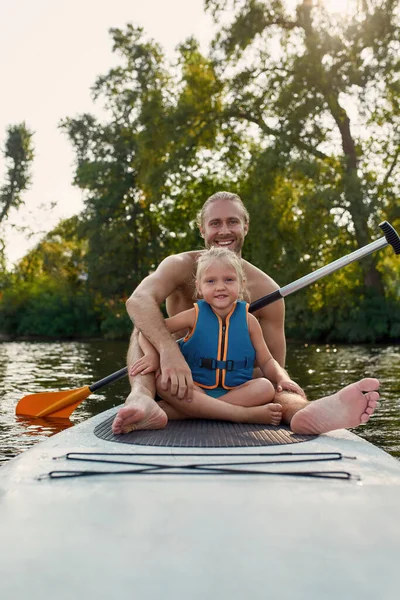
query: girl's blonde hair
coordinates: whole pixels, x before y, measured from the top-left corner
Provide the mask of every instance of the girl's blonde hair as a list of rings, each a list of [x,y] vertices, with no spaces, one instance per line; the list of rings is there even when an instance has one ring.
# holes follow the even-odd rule
[[[224,248],[211,247],[210,249],[205,251],[200,254],[197,260],[196,279],[196,298],[198,295],[198,285],[204,272],[211,264],[213,262],[217,260],[226,264],[230,267],[233,268],[237,276],[239,284],[239,294],[238,299],[248,301],[248,293],[246,287],[246,281],[241,259],[235,252]]]

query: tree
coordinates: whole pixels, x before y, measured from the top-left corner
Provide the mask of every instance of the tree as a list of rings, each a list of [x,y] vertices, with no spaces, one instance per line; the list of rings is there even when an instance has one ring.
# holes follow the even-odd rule
[[[83,230],[88,240],[88,276],[90,285],[99,289],[104,297],[126,297],[159,259],[165,237],[159,225],[156,212],[156,205],[159,200],[151,190],[162,188],[163,180],[159,176],[165,151],[159,147],[163,144],[164,107],[168,84],[168,75],[163,66],[164,59],[160,48],[153,42],[145,40],[141,29],[128,26],[126,33],[118,29],[111,30],[114,43],[114,50],[122,55],[123,64],[98,79],[94,87],[95,99],[104,101],[109,117],[108,122],[100,123],[90,115],[64,120],[62,126],[72,141],[77,155],[77,166],[75,183],[85,191],[85,205]]]
[[[22,192],[27,189],[31,181],[30,170],[34,155],[32,139],[33,133],[28,130],[25,123],[20,124],[8,127],[3,155],[5,159],[6,165],[5,183],[0,188],[0,226],[6,221],[12,208],[19,208],[23,203]],[[4,242],[0,241],[0,272],[5,272],[6,268],[4,250]]]
[[[139,282],[169,253],[191,247],[198,239],[194,222],[196,213],[204,199],[204,189],[216,190],[214,186],[223,178],[215,167],[215,160],[197,153],[213,147],[218,124],[207,119],[207,123],[197,121],[214,100],[216,89],[210,61],[203,58],[194,40],[188,40],[180,49],[177,68],[168,64],[159,45],[146,37],[142,29],[128,24],[125,30],[112,29],[113,50],[121,56],[121,65],[98,78],[93,88],[95,99],[103,102],[107,111],[107,121],[101,124],[91,114],[64,120],[61,126],[67,133],[75,148],[77,159],[75,183],[85,191],[84,231],[89,243],[87,256],[89,284],[100,289],[104,297],[126,297]]]
[[[292,219],[296,218],[298,238],[309,229],[307,221],[319,218],[321,226],[327,230],[329,237],[321,231],[322,240],[327,241],[339,251],[343,249],[343,226],[354,235],[357,246],[365,246],[376,234],[378,221],[393,212],[398,168],[400,129],[398,68],[399,64],[399,14],[395,0],[357,2],[357,12],[351,18],[344,15],[335,16],[324,9],[324,2],[299,1],[295,13],[291,15],[284,1],[264,2],[260,0],[205,0],[205,6],[219,21],[225,11],[235,9],[231,21],[221,29],[214,43],[215,69],[225,88],[223,118],[234,132],[252,126],[261,145],[251,154],[251,177],[265,164],[270,169],[261,182],[273,194],[276,181],[282,194],[282,183],[290,178],[301,187],[291,200]],[[376,267],[378,258],[374,255],[360,263],[363,285],[382,295],[382,277]]]
[[[29,170],[34,156],[32,140],[33,133],[27,129],[25,122],[17,125],[11,126],[7,129],[7,136],[5,144],[5,149],[3,153],[6,160],[6,181],[0,189],[0,224],[4,222],[8,216],[11,208],[17,208],[23,204],[22,192],[26,190],[30,184],[31,178]]]

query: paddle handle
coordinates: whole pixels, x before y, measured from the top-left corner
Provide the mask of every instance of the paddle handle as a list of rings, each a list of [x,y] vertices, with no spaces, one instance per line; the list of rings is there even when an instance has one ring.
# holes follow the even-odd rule
[[[385,237],[379,239],[349,254],[334,261],[271,293],[250,304],[249,311],[253,312],[289,295],[313,283],[326,275],[330,274],[339,269],[376,251],[388,245],[392,246],[396,254],[400,254],[400,238],[396,231],[388,222],[384,221],[379,225],[385,234]]]

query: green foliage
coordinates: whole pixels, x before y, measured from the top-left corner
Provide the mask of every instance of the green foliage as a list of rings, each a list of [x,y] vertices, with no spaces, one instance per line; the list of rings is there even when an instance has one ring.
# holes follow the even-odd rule
[[[0,224],[7,218],[11,208],[18,208],[23,202],[21,193],[29,187],[30,179],[29,169],[33,160],[34,154],[32,142],[33,133],[28,130],[25,123],[20,124],[8,127],[5,145],[5,149],[3,153],[6,160],[6,181],[0,189]]]
[[[24,202],[22,194],[29,186],[31,180],[30,169],[34,156],[32,139],[33,133],[29,131],[25,123],[20,124],[8,127],[3,155],[5,160],[5,182],[0,188],[0,225],[6,221],[12,209],[18,209]],[[4,273],[6,269],[5,264],[5,250],[4,243],[0,235],[0,273]]]
[[[79,222],[77,216],[63,222],[49,234],[45,238],[38,246],[27,254],[20,262],[14,273],[10,274],[4,279],[0,305],[0,331],[9,335],[26,336],[45,336],[60,337],[93,336],[99,333],[99,320],[93,309],[93,300],[85,282],[85,268],[84,255],[86,242],[80,239],[77,229]]]
[[[90,337],[96,335],[98,331],[98,324],[93,314],[90,298],[85,292],[74,293],[65,285],[56,286],[54,281],[42,281],[35,283],[30,283],[13,280],[11,286],[3,291],[0,307],[0,330],[4,333],[15,336],[45,336],[65,338],[81,337]]]
[[[309,307],[293,299],[287,302],[287,309],[286,330],[288,337],[312,341],[360,343],[374,343],[400,339],[400,310],[398,302],[380,297],[370,290],[364,295],[362,289],[355,290],[342,296],[341,302],[335,304],[331,298],[317,311],[310,313]]]
[[[112,302],[104,302],[99,310],[101,314],[101,324],[100,329],[102,336],[106,339],[128,339],[132,330],[132,323],[125,309],[125,304],[121,301],[116,302],[110,301]]]
[[[63,121],[62,126],[69,136],[77,152],[77,167],[75,183],[85,191],[85,209],[82,222],[82,232],[88,240],[87,262],[88,286],[97,290],[105,297],[114,299],[127,297],[135,287],[162,258],[164,246],[168,245],[168,237],[159,224],[158,206],[162,199],[164,182],[163,165],[168,137],[165,133],[165,115],[168,105],[168,74],[163,67],[163,56],[158,45],[145,39],[142,30],[128,25],[125,32],[118,29],[111,30],[115,51],[122,55],[124,64],[98,79],[94,88],[96,99],[101,97],[110,111],[111,121],[101,125],[89,115]]]

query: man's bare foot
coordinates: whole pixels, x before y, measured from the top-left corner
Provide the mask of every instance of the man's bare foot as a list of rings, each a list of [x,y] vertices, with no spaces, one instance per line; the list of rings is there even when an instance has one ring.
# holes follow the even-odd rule
[[[243,408],[243,414],[241,414],[238,422],[251,423],[263,424],[267,425],[271,424],[276,426],[280,424],[282,416],[282,408],[280,404],[274,403],[270,403],[260,406]]]
[[[149,395],[132,392],[127,398],[125,406],[119,409],[112,426],[112,430],[114,434],[119,434],[128,433],[135,430],[154,429],[161,429],[165,427],[168,421],[167,415]]]
[[[343,428],[356,427],[361,424],[367,422],[375,410],[379,396],[378,389],[380,385],[378,379],[366,378],[345,387],[333,395],[311,402],[307,406],[296,413],[291,420],[290,426],[293,432],[304,434],[317,434]]]

